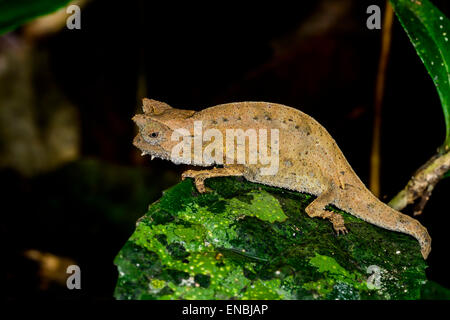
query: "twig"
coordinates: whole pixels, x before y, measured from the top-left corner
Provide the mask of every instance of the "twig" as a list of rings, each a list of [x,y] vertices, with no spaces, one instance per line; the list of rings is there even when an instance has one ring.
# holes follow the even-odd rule
[[[450,169],[450,152],[442,154],[437,154],[420,167],[412,177],[404,189],[399,192],[389,203],[391,207],[397,210],[401,210],[408,205],[413,203],[420,198],[420,200],[414,210],[414,215],[420,215],[430,197],[433,190],[436,185]]]

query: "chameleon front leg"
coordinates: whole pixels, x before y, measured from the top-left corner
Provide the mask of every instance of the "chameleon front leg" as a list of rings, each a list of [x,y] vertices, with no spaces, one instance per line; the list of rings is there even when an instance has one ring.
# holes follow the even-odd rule
[[[215,168],[208,170],[188,170],[182,173],[182,180],[189,177],[194,179],[195,185],[197,189],[200,193],[204,193],[208,191],[208,188],[204,186],[204,181],[209,178],[231,176],[244,176],[244,171],[242,166],[227,166],[222,168]]]
[[[321,194],[313,201],[306,207],[305,211],[311,218],[318,217],[325,219],[327,219],[332,223],[333,227],[337,234],[344,234],[348,233],[348,232],[344,224],[344,220],[341,214],[326,210],[325,207],[334,200],[333,188],[331,188]]]

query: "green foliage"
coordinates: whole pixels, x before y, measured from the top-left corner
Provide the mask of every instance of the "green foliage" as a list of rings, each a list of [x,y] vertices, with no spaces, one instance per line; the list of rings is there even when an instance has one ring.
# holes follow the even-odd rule
[[[428,0],[390,0],[393,6],[395,12],[420,58],[423,62],[435,85],[439,95],[444,113],[446,128],[446,136],[444,144],[441,151],[447,151],[450,146],[450,22],[448,18]]]
[[[248,182],[233,178],[219,178],[206,180],[213,192],[199,195],[190,178],[166,191],[161,199],[150,206],[148,213],[140,219],[135,231],[114,260],[120,274],[114,295],[118,299],[417,299],[422,297],[422,287],[427,283],[425,275],[426,264],[421,255],[417,241],[409,236],[379,228],[331,207],[329,208],[342,214],[350,233],[344,236],[336,236],[330,223],[326,220],[309,217],[304,210],[314,197],[307,195]],[[375,266],[379,269],[380,282],[373,284],[370,280],[369,268]]]
[[[0,0],[0,35],[12,30],[29,21],[36,17],[44,15],[55,11],[68,3],[70,0],[41,0],[37,1],[29,0]]]

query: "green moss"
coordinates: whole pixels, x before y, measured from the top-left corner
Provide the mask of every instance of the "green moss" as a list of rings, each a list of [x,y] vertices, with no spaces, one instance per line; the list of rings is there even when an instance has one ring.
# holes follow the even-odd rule
[[[116,299],[419,299],[426,280],[425,273],[426,265],[420,254],[420,248],[416,240],[406,235],[388,231],[369,224],[334,208],[329,208],[342,213],[350,233],[344,236],[336,236],[329,221],[309,218],[303,209],[315,198],[307,195],[247,182],[233,177],[207,180],[207,185],[214,191],[206,194],[199,194],[189,179],[166,191],[161,199],[149,207],[148,213],[141,218],[133,234],[115,259],[119,272],[119,277],[115,292]]]
[[[276,221],[281,222],[285,221],[287,217],[284,213],[277,199],[269,193],[265,191],[252,190],[243,197],[238,197],[230,199],[228,203],[229,209],[234,213],[247,216],[254,216],[258,218],[263,221],[267,221],[271,223]]]

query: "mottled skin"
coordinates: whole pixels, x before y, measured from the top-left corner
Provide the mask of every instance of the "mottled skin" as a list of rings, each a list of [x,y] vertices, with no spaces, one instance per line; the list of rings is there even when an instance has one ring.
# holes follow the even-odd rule
[[[133,118],[140,130],[133,143],[146,154],[178,163],[186,163],[180,158],[171,158],[171,150],[179,142],[170,140],[173,130],[186,127],[193,135],[193,122],[202,120],[204,130],[211,128],[219,129],[225,138],[225,129],[265,129],[269,132],[275,128],[279,130],[279,169],[275,175],[259,175],[262,164],[226,165],[222,168],[195,171],[189,170],[183,173],[183,178],[189,177],[194,178],[197,189],[201,192],[206,192],[204,180],[211,177],[228,176],[242,176],[250,181],[310,194],[318,196],[305,210],[310,217],[328,218],[338,234],[347,232],[341,215],[324,209],[331,204],[365,221],[383,228],[408,234],[416,238],[420,242],[422,255],[426,259],[431,249],[431,239],[426,229],[416,220],[393,209],[382,202],[369,191],[355,173],[330,134],[319,123],[309,116],[296,109],[278,104],[262,102],[245,102],[224,104],[208,108],[198,112],[173,108],[164,103],[144,98],[143,105],[144,113]]]

